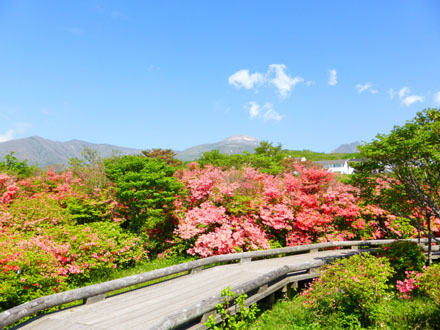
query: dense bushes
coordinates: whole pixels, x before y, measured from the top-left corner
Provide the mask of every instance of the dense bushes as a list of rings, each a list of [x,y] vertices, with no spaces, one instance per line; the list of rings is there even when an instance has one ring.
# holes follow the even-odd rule
[[[419,273],[412,271],[406,272],[409,281],[405,284],[400,280],[395,287],[391,280],[394,272],[387,257],[376,257],[366,254],[354,256],[348,259],[337,260],[331,264],[323,267],[319,271],[320,277],[314,280],[309,288],[289,301],[279,303],[270,311],[265,312],[253,325],[251,329],[314,329],[319,330],[326,329],[421,329],[432,330],[439,329],[440,319],[440,306],[439,302],[440,284],[440,265],[431,266]]]
[[[387,258],[395,271],[392,281],[395,284],[399,280],[404,280],[406,272],[421,272],[425,263],[425,257],[424,253],[422,249],[417,243],[405,241],[397,241],[384,246],[379,249],[378,254]]]
[[[389,296],[389,290],[388,280],[392,275],[393,271],[387,259],[385,258],[377,258],[368,254],[356,255],[347,259],[338,260],[328,266],[323,267],[319,272],[321,276],[312,283],[309,289],[305,290],[302,294],[306,298],[305,305],[309,307],[323,318],[338,314],[352,315],[356,319],[363,324],[368,324],[372,322],[377,306]]]
[[[127,267],[150,256],[166,257],[171,254],[206,256],[252,250],[329,241],[391,237],[406,237],[416,234],[413,227],[376,206],[363,203],[357,195],[356,189],[339,181],[335,175],[312,165],[290,159],[280,160],[280,149],[266,145],[256,157],[267,158],[270,153],[284,172],[277,175],[268,174],[252,167],[232,168],[220,168],[206,164],[203,168],[194,162],[179,170],[167,164],[175,164],[169,159],[170,153],[159,153],[168,162],[158,159],[155,152],[148,152],[145,156],[122,156],[103,160],[90,150],[86,155],[88,163],[72,160],[70,168],[61,172],[51,170],[26,178],[12,172],[0,174],[0,292],[2,309],[41,295],[80,285],[96,274],[105,273],[116,267]]]
[[[22,180],[3,174],[0,188],[8,198],[3,198],[0,204],[0,310],[6,309],[34,298],[80,285],[86,281],[92,274],[106,272],[117,267],[124,267],[146,258],[147,254],[139,237],[123,230],[117,222],[115,205],[109,199],[109,192],[104,189],[89,194],[84,191],[81,181],[74,178],[70,172],[56,173],[50,171],[45,175],[37,176]]]
[[[297,175],[291,172],[273,176],[248,167],[224,170],[208,165],[202,168],[196,163],[191,163],[184,169],[177,172],[176,176],[185,185],[186,193],[177,199],[176,206],[179,222],[176,232],[175,242],[183,242],[178,248],[185,249],[192,255],[206,256],[272,247],[299,245],[317,242],[390,237],[397,237],[409,235],[415,231],[412,227],[407,228],[411,233],[406,233],[396,218],[377,207],[369,205],[364,206],[357,197],[355,189],[338,181],[335,175],[324,170],[314,167],[308,168],[301,164],[293,164]]]

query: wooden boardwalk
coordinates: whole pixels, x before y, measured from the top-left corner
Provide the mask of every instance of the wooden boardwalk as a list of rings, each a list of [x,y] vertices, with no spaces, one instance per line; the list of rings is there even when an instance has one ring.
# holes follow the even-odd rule
[[[341,257],[350,255],[357,252],[352,250],[330,250],[289,256],[280,258],[266,259],[243,263],[231,264],[209,268],[196,273],[183,276],[110,297],[104,300],[91,304],[80,305],[76,307],[45,315],[34,319],[18,328],[28,330],[32,329],[51,330],[59,329],[74,330],[86,330],[94,329],[99,330],[110,329],[114,330],[139,329],[161,329],[160,320],[172,314],[177,314],[189,306],[205,301],[220,293],[227,286],[236,287],[255,280],[263,275],[287,265],[294,266],[306,262],[311,262],[319,260],[327,260],[333,257]]]

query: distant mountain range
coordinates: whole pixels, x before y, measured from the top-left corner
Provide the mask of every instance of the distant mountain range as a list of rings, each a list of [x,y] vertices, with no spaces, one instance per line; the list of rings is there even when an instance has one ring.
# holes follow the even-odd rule
[[[55,141],[36,136],[12,140],[0,143],[0,160],[6,155],[13,151],[15,156],[20,160],[27,160],[31,164],[43,167],[50,165],[58,164],[67,165],[70,158],[76,158],[83,159],[82,152],[86,147],[97,151],[103,158],[108,157],[115,153],[123,155],[132,154],[140,154],[142,149],[129,148],[106,144],[97,144],[79,140],[73,140],[65,142]],[[204,144],[188,148],[182,151],[176,151],[176,158],[183,161],[189,161],[197,159],[205,152],[218,149],[222,154],[240,154],[246,151],[252,153],[261,142],[256,138],[244,135],[233,135],[221,141],[209,144]],[[361,143],[357,142],[349,144],[343,144],[331,153],[349,153],[358,152],[356,147]]]
[[[57,164],[68,164],[69,159],[73,157],[83,159],[81,152],[83,151],[85,147],[98,151],[102,157],[110,157],[114,151],[121,154],[139,154],[141,150],[132,148],[128,148],[105,144],[97,144],[78,140],[74,140],[63,142],[54,141],[36,136],[25,138],[12,140],[0,143],[0,158],[3,158],[13,150],[14,156],[21,160],[28,160],[29,164],[37,165],[41,167]]]
[[[356,153],[360,151],[357,148],[361,143],[357,141],[349,144],[343,144],[331,152],[332,153]]]
[[[183,161],[187,161],[194,160],[198,158],[205,152],[214,150],[218,149],[220,153],[227,154],[240,154],[245,151],[252,153],[256,147],[260,144],[260,141],[256,138],[244,135],[235,135],[225,139],[221,141],[209,144],[204,144],[188,148],[180,152],[177,152],[176,158]]]

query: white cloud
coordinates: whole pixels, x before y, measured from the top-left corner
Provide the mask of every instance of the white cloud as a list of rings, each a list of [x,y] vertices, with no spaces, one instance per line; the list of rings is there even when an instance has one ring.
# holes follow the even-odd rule
[[[299,76],[291,77],[285,72],[288,67],[284,64],[270,64],[266,73],[264,74],[259,72],[251,73],[247,70],[243,69],[236,72],[228,78],[228,83],[238,88],[250,89],[265,85],[270,85],[276,88],[281,98],[285,98],[289,96],[289,94],[294,86],[299,83],[304,82],[303,78]],[[308,87],[314,83],[314,81],[308,81],[305,86]]]
[[[266,104],[262,107],[265,109],[264,116],[263,114],[264,121],[273,120],[277,121],[278,122],[284,117],[274,110],[273,106],[269,103],[264,103]]]
[[[418,102],[422,102],[424,101],[424,97],[422,96],[413,95],[409,95],[409,96],[403,98],[402,103],[403,105],[408,106],[412,105],[414,103]]]
[[[245,106],[245,109],[249,111],[250,119],[257,118],[261,118],[265,121],[274,120],[278,122],[282,119],[284,118],[284,116],[275,111],[271,103],[266,103],[262,106],[260,106],[257,102],[253,101],[249,101]]]
[[[332,69],[333,70],[329,70],[329,74],[328,85],[333,86],[335,86],[336,85],[338,81],[337,80],[337,74],[336,70]]]
[[[6,133],[2,134],[0,134],[0,142],[5,142],[14,139],[16,136],[16,134],[22,134],[26,132],[31,126],[29,123],[17,123],[13,129],[9,129]]]
[[[440,106],[440,91],[439,91],[435,93],[433,99],[434,99],[434,103],[436,106]]]
[[[245,107],[249,112],[250,118],[252,119],[258,116],[260,112],[260,106],[254,101],[250,101]]]
[[[390,90],[389,88],[388,94],[390,98],[390,99],[394,99],[394,95],[395,96],[397,92],[392,88]]]
[[[269,80],[270,83],[274,85],[278,90],[280,96],[284,98],[288,96],[292,88],[297,84],[305,80],[301,77],[297,76],[292,78],[285,73],[286,65],[282,64],[269,64],[268,76],[273,73],[275,74],[275,77]]]
[[[372,86],[373,85],[369,82],[367,82],[367,83],[363,85],[359,84],[358,84],[355,86],[359,93],[362,93],[367,90],[371,88]]]
[[[316,82],[312,80],[308,80],[310,81],[306,81],[305,84],[306,87],[309,87],[315,84]]]
[[[0,142],[5,142],[13,139],[15,134],[15,131],[12,129],[9,130],[5,133],[4,134],[0,134]]]
[[[404,87],[400,89],[398,93],[400,99],[402,99],[406,94],[410,92],[410,89],[408,87]]]
[[[239,70],[228,78],[228,80],[229,84],[233,85],[237,88],[241,88],[242,87],[246,89],[250,89],[257,85],[260,85],[264,83],[264,78],[262,74],[257,72],[252,74],[249,73],[249,70]]]
[[[425,97],[424,96],[414,95],[408,95],[410,92],[410,88],[405,86],[400,89],[397,93],[398,95],[402,105],[409,106],[417,102],[424,102]],[[395,93],[393,89],[392,91],[393,93],[393,98]]]
[[[378,92],[378,90],[372,88],[373,85],[369,82],[365,83],[367,84],[361,85],[363,84],[358,84],[355,86],[359,93],[363,93],[364,91],[368,91],[372,94],[377,94]]]

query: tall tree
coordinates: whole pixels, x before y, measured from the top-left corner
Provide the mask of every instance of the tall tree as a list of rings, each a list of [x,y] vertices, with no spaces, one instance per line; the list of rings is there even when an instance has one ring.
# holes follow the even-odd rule
[[[175,168],[171,167],[161,160],[156,158],[148,158],[141,156],[128,155],[126,156],[104,159],[105,171],[110,180],[114,182],[116,196],[119,202],[125,206],[121,210],[125,215],[126,221],[124,225],[134,232],[142,235],[145,237],[152,237],[153,234],[161,234],[163,238],[173,233],[173,219],[174,202],[181,190],[182,186],[174,176]]]
[[[431,241],[433,237],[433,225],[439,225],[440,213],[440,111],[436,109],[427,109],[418,113],[414,119],[401,126],[395,126],[391,133],[377,136],[375,140],[360,147],[361,155],[364,161],[352,165],[356,170],[351,181],[360,187],[363,196],[377,203],[394,214],[410,220],[417,229],[425,233],[429,240],[428,258],[430,263],[431,257]]]
[[[160,159],[169,165],[174,167],[178,167],[182,165],[181,161],[175,158],[176,154],[173,150],[169,149],[153,148],[154,149],[142,150],[142,155],[143,155],[148,158],[156,158]]]

